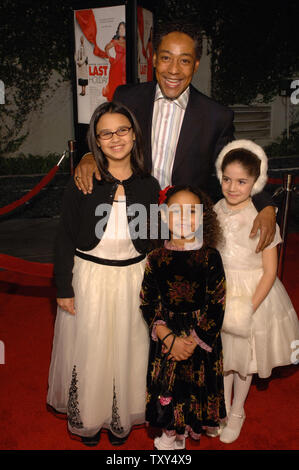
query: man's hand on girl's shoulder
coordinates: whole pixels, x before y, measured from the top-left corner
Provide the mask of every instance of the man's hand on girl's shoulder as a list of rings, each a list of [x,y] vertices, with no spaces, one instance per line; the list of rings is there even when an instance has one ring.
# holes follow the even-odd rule
[[[258,244],[256,248],[256,253],[262,251],[271,244],[274,238],[276,229],[276,220],[275,207],[271,206],[268,206],[259,212],[254,221],[252,229],[250,234],[250,238],[254,238],[260,229],[260,238]]]
[[[78,189],[86,195],[92,193],[93,187],[93,175],[97,180],[101,180],[101,176],[99,171],[94,157],[92,153],[86,153],[82,158],[75,170],[74,177],[75,183]]]

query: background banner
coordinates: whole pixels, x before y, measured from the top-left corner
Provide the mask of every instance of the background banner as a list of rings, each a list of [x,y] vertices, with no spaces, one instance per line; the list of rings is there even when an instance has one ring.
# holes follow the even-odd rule
[[[106,7],[74,11],[75,54],[74,58],[75,62],[77,98],[77,120],[79,124],[88,124],[95,108],[104,101],[111,101],[114,92],[117,86],[126,83],[126,25],[125,18],[126,16],[125,5]]]
[[[137,10],[138,36],[138,78],[140,82],[145,82],[153,80],[153,62],[152,64],[153,50],[152,40],[153,32],[153,13],[150,11],[139,6],[138,6]]]

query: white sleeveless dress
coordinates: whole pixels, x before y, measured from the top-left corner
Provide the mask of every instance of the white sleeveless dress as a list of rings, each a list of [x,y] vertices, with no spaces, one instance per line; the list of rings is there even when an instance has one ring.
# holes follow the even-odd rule
[[[291,364],[294,345],[293,341],[299,340],[299,321],[290,299],[280,280],[277,277],[268,295],[253,315],[251,334],[247,339],[222,331],[221,335],[223,345],[224,371],[237,371],[242,377],[255,372],[262,378],[269,377],[274,367]],[[227,287],[227,297],[238,296],[252,297],[263,273],[262,264],[262,253],[254,253],[259,239],[259,234],[253,239],[248,238],[257,212],[252,202],[240,210],[230,210],[227,205],[225,199],[221,199],[214,207],[223,231],[225,242],[218,249],[221,255],[225,271]],[[281,242],[280,232],[277,224],[275,239],[268,248],[274,247]]]
[[[68,414],[68,426],[70,431],[81,436],[92,436],[102,428],[109,428],[116,436],[123,437],[128,434],[132,425],[144,423],[145,417],[146,377],[149,343],[148,329],[139,309],[139,296],[146,260],[127,266],[108,266],[85,260],[75,255],[73,273],[73,281],[76,315],[74,316],[58,308],[54,334],[53,348],[49,376],[49,385],[47,403],[58,411]],[[126,214],[125,197],[121,197],[118,201],[113,203],[106,230],[98,246],[86,253],[101,258],[119,260],[134,258],[141,255],[136,250],[130,238]]]

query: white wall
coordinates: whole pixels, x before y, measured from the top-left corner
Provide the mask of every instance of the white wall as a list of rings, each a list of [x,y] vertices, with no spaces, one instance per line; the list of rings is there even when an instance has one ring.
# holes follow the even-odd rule
[[[23,153],[26,154],[30,153],[36,155],[45,155],[54,152],[61,153],[68,148],[68,140],[74,138],[73,113],[72,91],[70,82],[63,82],[47,101],[42,112],[32,112],[29,116],[24,130],[29,130],[29,134],[26,140],[15,154]],[[52,80],[54,81],[59,77],[55,74]]]
[[[206,95],[211,96],[211,62],[210,57],[207,53],[207,38],[203,37],[203,54],[197,71],[193,78],[192,83],[195,87]],[[270,139],[265,140],[264,144],[267,144],[279,137],[286,127],[286,101],[281,97],[277,95],[269,105],[271,106],[271,135]],[[299,104],[296,106],[291,104],[288,97],[289,105],[289,123],[299,120]],[[263,145],[263,141],[259,142]]]

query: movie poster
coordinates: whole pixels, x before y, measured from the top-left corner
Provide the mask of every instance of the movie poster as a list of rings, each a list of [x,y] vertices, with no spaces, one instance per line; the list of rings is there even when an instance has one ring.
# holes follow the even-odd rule
[[[153,30],[153,13],[141,7],[138,7],[137,11],[138,31],[138,77],[140,82],[145,82],[153,80],[153,65],[152,61],[153,57],[153,46],[152,42]]]
[[[126,83],[126,35],[125,12],[125,5],[74,11],[75,51],[77,99],[78,123],[88,124],[95,108],[104,101],[111,101],[116,87]]]

